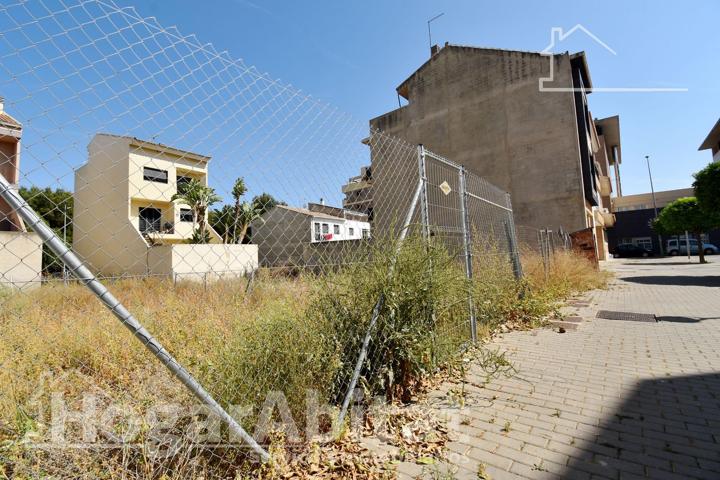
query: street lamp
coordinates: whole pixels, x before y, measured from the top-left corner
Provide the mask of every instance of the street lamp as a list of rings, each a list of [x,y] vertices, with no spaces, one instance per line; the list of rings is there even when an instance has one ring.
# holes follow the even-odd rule
[[[654,189],[653,182],[649,160],[649,155],[646,155],[645,157],[647,165],[650,183],[654,212],[654,219],[656,220],[658,216],[658,212],[655,194]],[[658,234],[658,240],[659,244],[660,254],[662,256],[664,255],[664,251],[662,243],[662,239],[660,234]]]

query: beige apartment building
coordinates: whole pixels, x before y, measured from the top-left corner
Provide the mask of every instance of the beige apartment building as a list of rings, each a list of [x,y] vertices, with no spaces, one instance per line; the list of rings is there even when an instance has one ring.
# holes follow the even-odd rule
[[[406,105],[370,120],[371,131],[382,132],[402,138],[411,144],[422,144],[430,150],[459,164],[511,193],[516,225],[574,231],[592,227],[597,246],[599,259],[607,258],[606,228],[612,225],[614,218],[610,210],[610,198],[613,191],[620,188],[619,166],[621,162],[619,117],[615,116],[599,120],[592,118],[587,98],[593,89],[585,53],[546,54],[445,44],[443,48],[433,47],[431,58],[397,87],[397,95],[408,101]],[[398,214],[386,207],[397,204],[393,197],[405,193],[397,185],[412,167],[396,165],[391,156],[373,154],[371,145],[373,218],[379,230],[397,219]],[[541,92],[539,80],[553,77],[543,85],[556,90]],[[357,182],[351,181],[347,186],[354,187]]]
[[[677,239],[678,235],[666,235],[660,236],[652,229],[651,224],[655,217],[655,207],[659,213],[667,205],[677,199],[694,196],[694,190],[690,188],[669,190],[638,194],[621,196],[613,199],[614,211],[617,218],[615,225],[609,232],[609,240],[611,252],[620,244],[631,244],[644,247],[656,254],[669,253],[666,248],[668,240]],[[717,229],[703,233],[703,241],[720,246],[720,229]]]
[[[190,207],[171,200],[180,185],[193,179],[208,186],[208,167],[210,157],[131,137],[97,133],[88,147],[88,161],[75,171],[74,212],[74,249],[95,272],[104,276],[147,275],[171,276],[176,279],[192,279],[242,274],[257,267],[257,247],[253,245],[224,245],[220,236],[208,225],[211,243],[201,245],[188,243],[196,226]]]
[[[0,287],[8,287],[26,290],[40,285],[42,262],[42,242],[36,234],[28,231],[22,219],[4,200],[0,197]],[[4,101],[0,96],[0,173],[13,189],[17,190],[20,177],[20,161],[22,130],[22,125],[4,110]]]

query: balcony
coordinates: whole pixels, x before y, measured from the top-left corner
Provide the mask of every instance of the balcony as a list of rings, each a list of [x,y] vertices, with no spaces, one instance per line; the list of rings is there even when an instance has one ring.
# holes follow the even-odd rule
[[[615,222],[615,215],[610,212],[605,208],[601,209],[593,209],[593,214],[595,222],[598,225],[607,228],[614,226]]]
[[[354,177],[346,184],[342,186],[342,193],[347,193],[356,191],[371,187],[372,183],[370,180],[362,179],[362,177]]]
[[[599,179],[599,191],[601,196],[606,197],[610,196],[612,192],[612,187],[610,177],[601,175]]]

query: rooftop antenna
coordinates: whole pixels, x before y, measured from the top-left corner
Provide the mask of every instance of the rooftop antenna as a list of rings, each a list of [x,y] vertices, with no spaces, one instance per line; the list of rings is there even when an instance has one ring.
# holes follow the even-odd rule
[[[443,13],[438,14],[431,18],[427,21],[428,29],[429,42],[429,46],[432,50],[432,43],[431,28],[430,23],[444,15],[444,11]]]

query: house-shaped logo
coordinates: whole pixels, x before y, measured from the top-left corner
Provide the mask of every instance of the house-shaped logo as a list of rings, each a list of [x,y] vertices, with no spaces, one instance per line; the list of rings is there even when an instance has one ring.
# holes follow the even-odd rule
[[[562,27],[552,27],[550,34],[550,44],[542,50],[540,54],[548,57],[550,69],[550,73],[548,77],[541,77],[539,80],[539,90],[543,92],[569,92],[580,91],[580,88],[551,86],[555,78],[553,55],[559,44],[569,37],[580,31],[593,42],[612,55],[617,57],[617,52],[606,43],[581,24],[577,24],[565,32]],[[686,92],[688,88],[661,87],[599,87],[593,86],[591,90],[594,92]]]

